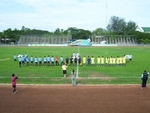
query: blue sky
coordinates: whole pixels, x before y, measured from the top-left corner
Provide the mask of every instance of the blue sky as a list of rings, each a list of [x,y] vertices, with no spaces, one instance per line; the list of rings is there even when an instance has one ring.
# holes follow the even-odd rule
[[[97,28],[106,28],[106,27],[109,22],[110,17],[115,16],[122,18],[124,18],[126,22],[131,21],[135,22],[141,26],[142,27],[150,27],[150,13],[149,15],[150,7],[150,0],[0,0],[0,32],[9,28],[13,29],[18,28],[16,29],[21,29],[22,26],[24,26],[31,29],[36,29],[47,30],[51,32],[55,31],[58,28],[66,30],[66,29],[70,27],[74,27],[88,30],[92,31],[96,29]]]

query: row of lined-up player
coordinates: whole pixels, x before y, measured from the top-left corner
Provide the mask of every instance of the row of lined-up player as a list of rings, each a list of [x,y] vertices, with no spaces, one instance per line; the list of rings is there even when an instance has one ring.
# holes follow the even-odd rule
[[[96,59],[94,56],[89,57],[91,56],[84,56],[81,58],[80,56],[76,57],[75,58],[72,54],[70,58],[68,57],[64,58],[62,55],[60,58],[57,56],[51,56],[51,58],[48,54],[48,57],[44,56],[44,58],[40,57],[36,57],[35,55],[35,57],[31,56],[32,57],[28,58],[29,57],[24,55],[17,58],[14,54],[14,61],[19,61],[19,65],[21,68],[21,65],[26,65],[24,64],[29,65],[55,65],[57,66],[61,64],[66,63],[66,65],[77,65],[75,64],[84,65],[125,65],[126,63],[126,58],[125,56],[121,57],[117,56],[118,57],[107,57],[101,56],[103,57],[98,56]],[[129,60],[132,61],[132,59]]]

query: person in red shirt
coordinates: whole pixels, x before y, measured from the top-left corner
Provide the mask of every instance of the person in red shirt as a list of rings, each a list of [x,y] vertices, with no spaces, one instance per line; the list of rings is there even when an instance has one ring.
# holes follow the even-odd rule
[[[57,67],[59,64],[59,58],[56,56],[54,59]]]
[[[13,89],[13,94],[16,94],[17,93],[16,86],[16,81],[18,78],[18,77],[14,75],[16,74],[12,74],[11,80]]]

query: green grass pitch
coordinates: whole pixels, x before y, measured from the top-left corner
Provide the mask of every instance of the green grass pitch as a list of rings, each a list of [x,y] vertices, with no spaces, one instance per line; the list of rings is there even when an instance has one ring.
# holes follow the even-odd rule
[[[72,70],[73,69],[77,70],[77,66],[68,66],[67,72],[68,72],[67,76],[68,77],[64,78],[63,77],[61,66],[55,67],[57,66],[24,66],[20,68],[18,64],[18,60],[17,62],[13,61],[13,56],[14,54],[18,55],[18,53],[23,54],[27,53],[28,56],[41,56],[42,58],[49,55],[52,56],[59,56],[57,57],[63,56],[64,58],[69,57],[71,56],[73,52],[77,52],[79,51],[81,58],[85,55],[86,56],[93,56],[97,59],[97,56],[102,56],[106,57],[115,56],[122,56],[126,54],[132,54],[133,56],[133,60],[131,63],[127,62],[125,66],[115,66],[117,67],[109,66],[105,67],[89,66],[79,66],[79,70],[77,82],[79,84],[140,84],[141,82],[140,77],[143,71],[145,70],[150,71],[150,47],[148,46],[143,46],[145,47],[139,46],[140,47],[135,46],[131,47],[22,47],[18,46],[14,47],[14,46],[9,47],[5,46],[1,46],[0,49],[0,83],[10,83],[10,78],[12,73],[15,73],[19,78],[17,82],[23,84],[69,84],[71,83],[70,74]]]

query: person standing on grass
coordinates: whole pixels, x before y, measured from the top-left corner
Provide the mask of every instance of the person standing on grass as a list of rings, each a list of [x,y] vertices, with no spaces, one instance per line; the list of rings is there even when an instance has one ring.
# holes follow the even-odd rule
[[[87,61],[88,65],[91,65],[91,59],[88,55]]]
[[[38,59],[35,55],[34,61],[36,66],[38,65]]]
[[[17,57],[15,53],[13,57],[15,62],[16,60],[17,62]]]
[[[69,63],[69,60],[68,55],[65,60],[66,60],[66,65],[70,64]]]
[[[38,60],[39,62],[40,67],[42,64],[42,60],[41,56],[39,56]]]
[[[92,67],[93,66],[95,66],[95,59],[92,55],[91,60]]]
[[[83,66],[86,66],[86,57],[85,55],[82,59],[84,60],[82,60],[83,62]]]
[[[54,65],[54,57],[52,55],[51,60],[51,65],[55,66]]]
[[[48,54],[47,61],[47,65],[49,66],[50,65],[50,61],[51,59],[49,55]]]
[[[32,55],[30,58],[30,64],[33,65],[34,61],[34,59]]]
[[[59,58],[57,56],[54,58],[56,66],[59,66]]]
[[[97,66],[100,66],[100,56],[98,56],[97,59]]]
[[[16,94],[17,93],[16,86],[16,81],[18,78],[18,77],[14,75],[16,74],[12,74],[11,80],[13,89],[13,94]]]
[[[74,62],[74,63],[76,66],[78,61],[77,57],[75,57]]]
[[[44,61],[43,65],[47,65],[48,64],[49,66],[50,62],[50,57],[48,57],[44,56]]]
[[[129,55],[129,59],[131,63],[132,61],[132,55]]]
[[[70,65],[73,65],[73,56],[71,56],[70,59]]]
[[[22,65],[26,64],[25,63],[25,57],[23,55],[21,58]]]
[[[19,63],[19,67],[21,67],[22,63],[22,60],[21,55],[18,59]]]
[[[147,80],[148,80],[148,76],[149,72],[145,72],[147,71],[145,69],[143,73],[141,76],[142,84],[141,89],[142,89],[146,88]]]
[[[101,58],[101,62],[100,60],[101,63],[101,66],[105,66],[104,57],[103,55]]]
[[[27,55],[26,60],[26,64],[28,67],[29,63],[29,59]]]
[[[76,84],[76,74],[74,70],[72,70],[71,74],[72,82],[72,86],[75,86]]]
[[[67,65],[65,63],[62,65],[62,69],[64,77],[66,77],[67,71]]]
[[[62,55],[60,58],[61,65],[63,65],[64,61],[64,59]]]
[[[78,65],[81,65],[81,59],[79,55],[77,61],[78,59]]]

